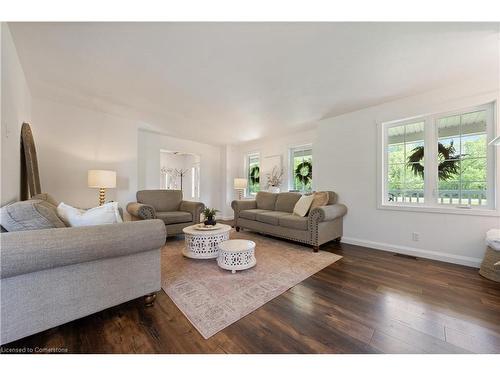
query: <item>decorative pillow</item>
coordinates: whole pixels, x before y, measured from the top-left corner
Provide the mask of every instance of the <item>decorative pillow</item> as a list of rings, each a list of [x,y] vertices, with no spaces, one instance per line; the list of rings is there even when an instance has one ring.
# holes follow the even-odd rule
[[[293,212],[294,214],[302,217],[306,216],[308,212],[313,201],[314,197],[313,195],[302,195],[295,205]]]
[[[86,226],[121,223],[123,221],[119,212],[118,206],[118,202],[112,202],[104,204],[104,205],[86,210],[79,209],[66,204],[62,202],[57,206],[57,213],[61,219],[69,226],[73,227]]]
[[[56,207],[43,200],[35,199],[29,199],[31,200],[16,202],[0,208],[1,216],[1,224],[8,232],[31,230],[57,228],[65,227],[65,224],[58,218],[56,211]]]
[[[329,193],[327,192],[315,192],[313,195],[313,200],[310,208],[311,210],[315,208],[327,205],[327,204],[329,200]]]

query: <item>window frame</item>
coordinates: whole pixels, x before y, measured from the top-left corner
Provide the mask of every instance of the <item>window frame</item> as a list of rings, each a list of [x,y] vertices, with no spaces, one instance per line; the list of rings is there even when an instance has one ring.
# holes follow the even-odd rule
[[[377,158],[378,162],[377,177],[378,181],[377,192],[377,208],[381,209],[430,212],[474,215],[485,216],[500,216],[498,208],[497,175],[497,148],[487,144],[486,158],[487,166],[487,206],[446,205],[438,203],[438,168],[437,153],[438,131],[437,120],[444,117],[462,114],[482,110],[486,110],[486,127],[487,143],[495,138],[498,128],[496,115],[497,101],[492,101],[485,104],[461,108],[432,114],[416,116],[400,120],[378,122],[378,153]],[[424,121],[424,145],[425,149],[424,170],[433,172],[424,174],[424,203],[398,202],[389,202],[387,194],[388,190],[388,128],[410,124],[420,121]]]
[[[259,177],[262,177],[260,176],[261,168],[261,159],[260,152],[256,151],[257,152],[250,152],[245,154],[245,175],[247,179],[247,187],[244,192],[246,198],[247,197],[255,197],[257,193],[251,193],[250,190],[250,182],[249,175],[250,159],[254,157],[258,157],[259,169]],[[260,190],[261,182],[259,178],[259,192]]]
[[[303,144],[288,147],[288,187],[289,191],[293,191],[297,190],[294,185],[295,181],[294,172],[294,160],[293,156],[294,152],[307,150],[311,150],[311,159],[313,156],[313,146],[313,143]],[[311,191],[315,190],[314,189],[314,179],[313,177],[311,184]],[[314,170],[314,159],[313,161],[313,172]],[[313,176],[314,177],[314,173]]]

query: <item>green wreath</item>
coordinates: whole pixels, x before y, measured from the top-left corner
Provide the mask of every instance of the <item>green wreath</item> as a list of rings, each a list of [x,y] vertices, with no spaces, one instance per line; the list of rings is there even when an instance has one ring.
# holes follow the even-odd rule
[[[462,157],[466,156],[466,154],[457,154],[452,140],[449,146],[446,146],[441,143],[438,143],[438,154],[443,161],[440,162],[438,166],[438,176],[439,180],[446,181],[456,176],[459,172],[460,167],[459,162]],[[420,176],[423,180],[424,176],[424,167],[423,163],[424,155],[424,146],[418,146],[411,150],[412,154],[407,157],[407,164],[412,170],[415,176]]]
[[[295,178],[304,186],[305,186],[312,181],[312,164],[309,160],[305,160],[298,164],[295,170]]]
[[[260,181],[260,173],[259,166],[253,166],[250,170],[249,176],[252,184],[258,184]]]

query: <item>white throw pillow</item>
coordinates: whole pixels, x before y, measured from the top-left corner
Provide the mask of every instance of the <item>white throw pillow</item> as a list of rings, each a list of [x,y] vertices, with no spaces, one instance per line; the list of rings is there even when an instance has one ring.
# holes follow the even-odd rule
[[[300,197],[300,198],[297,202],[294,207],[293,213],[296,215],[303,217],[306,216],[313,201],[314,197],[314,195],[304,195]]]
[[[118,209],[118,202],[110,202],[98,207],[93,208],[86,210],[79,209],[65,204],[66,203],[60,203],[57,207],[57,213],[60,219],[67,225],[73,227],[88,226],[119,223],[123,222]]]

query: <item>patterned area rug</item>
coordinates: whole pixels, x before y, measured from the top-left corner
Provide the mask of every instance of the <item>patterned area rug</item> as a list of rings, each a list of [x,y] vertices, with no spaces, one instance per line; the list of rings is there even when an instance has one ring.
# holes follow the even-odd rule
[[[241,238],[253,240],[256,244],[256,254],[257,264],[254,268],[233,274],[218,267],[216,260],[194,260],[183,257],[181,253],[184,243],[183,239],[168,241],[162,252],[162,288],[200,333],[206,339],[245,316],[286,291],[295,285],[329,265],[342,258],[338,255],[322,251],[315,253],[308,247],[247,232],[236,233],[233,229],[230,236],[231,239]]]

